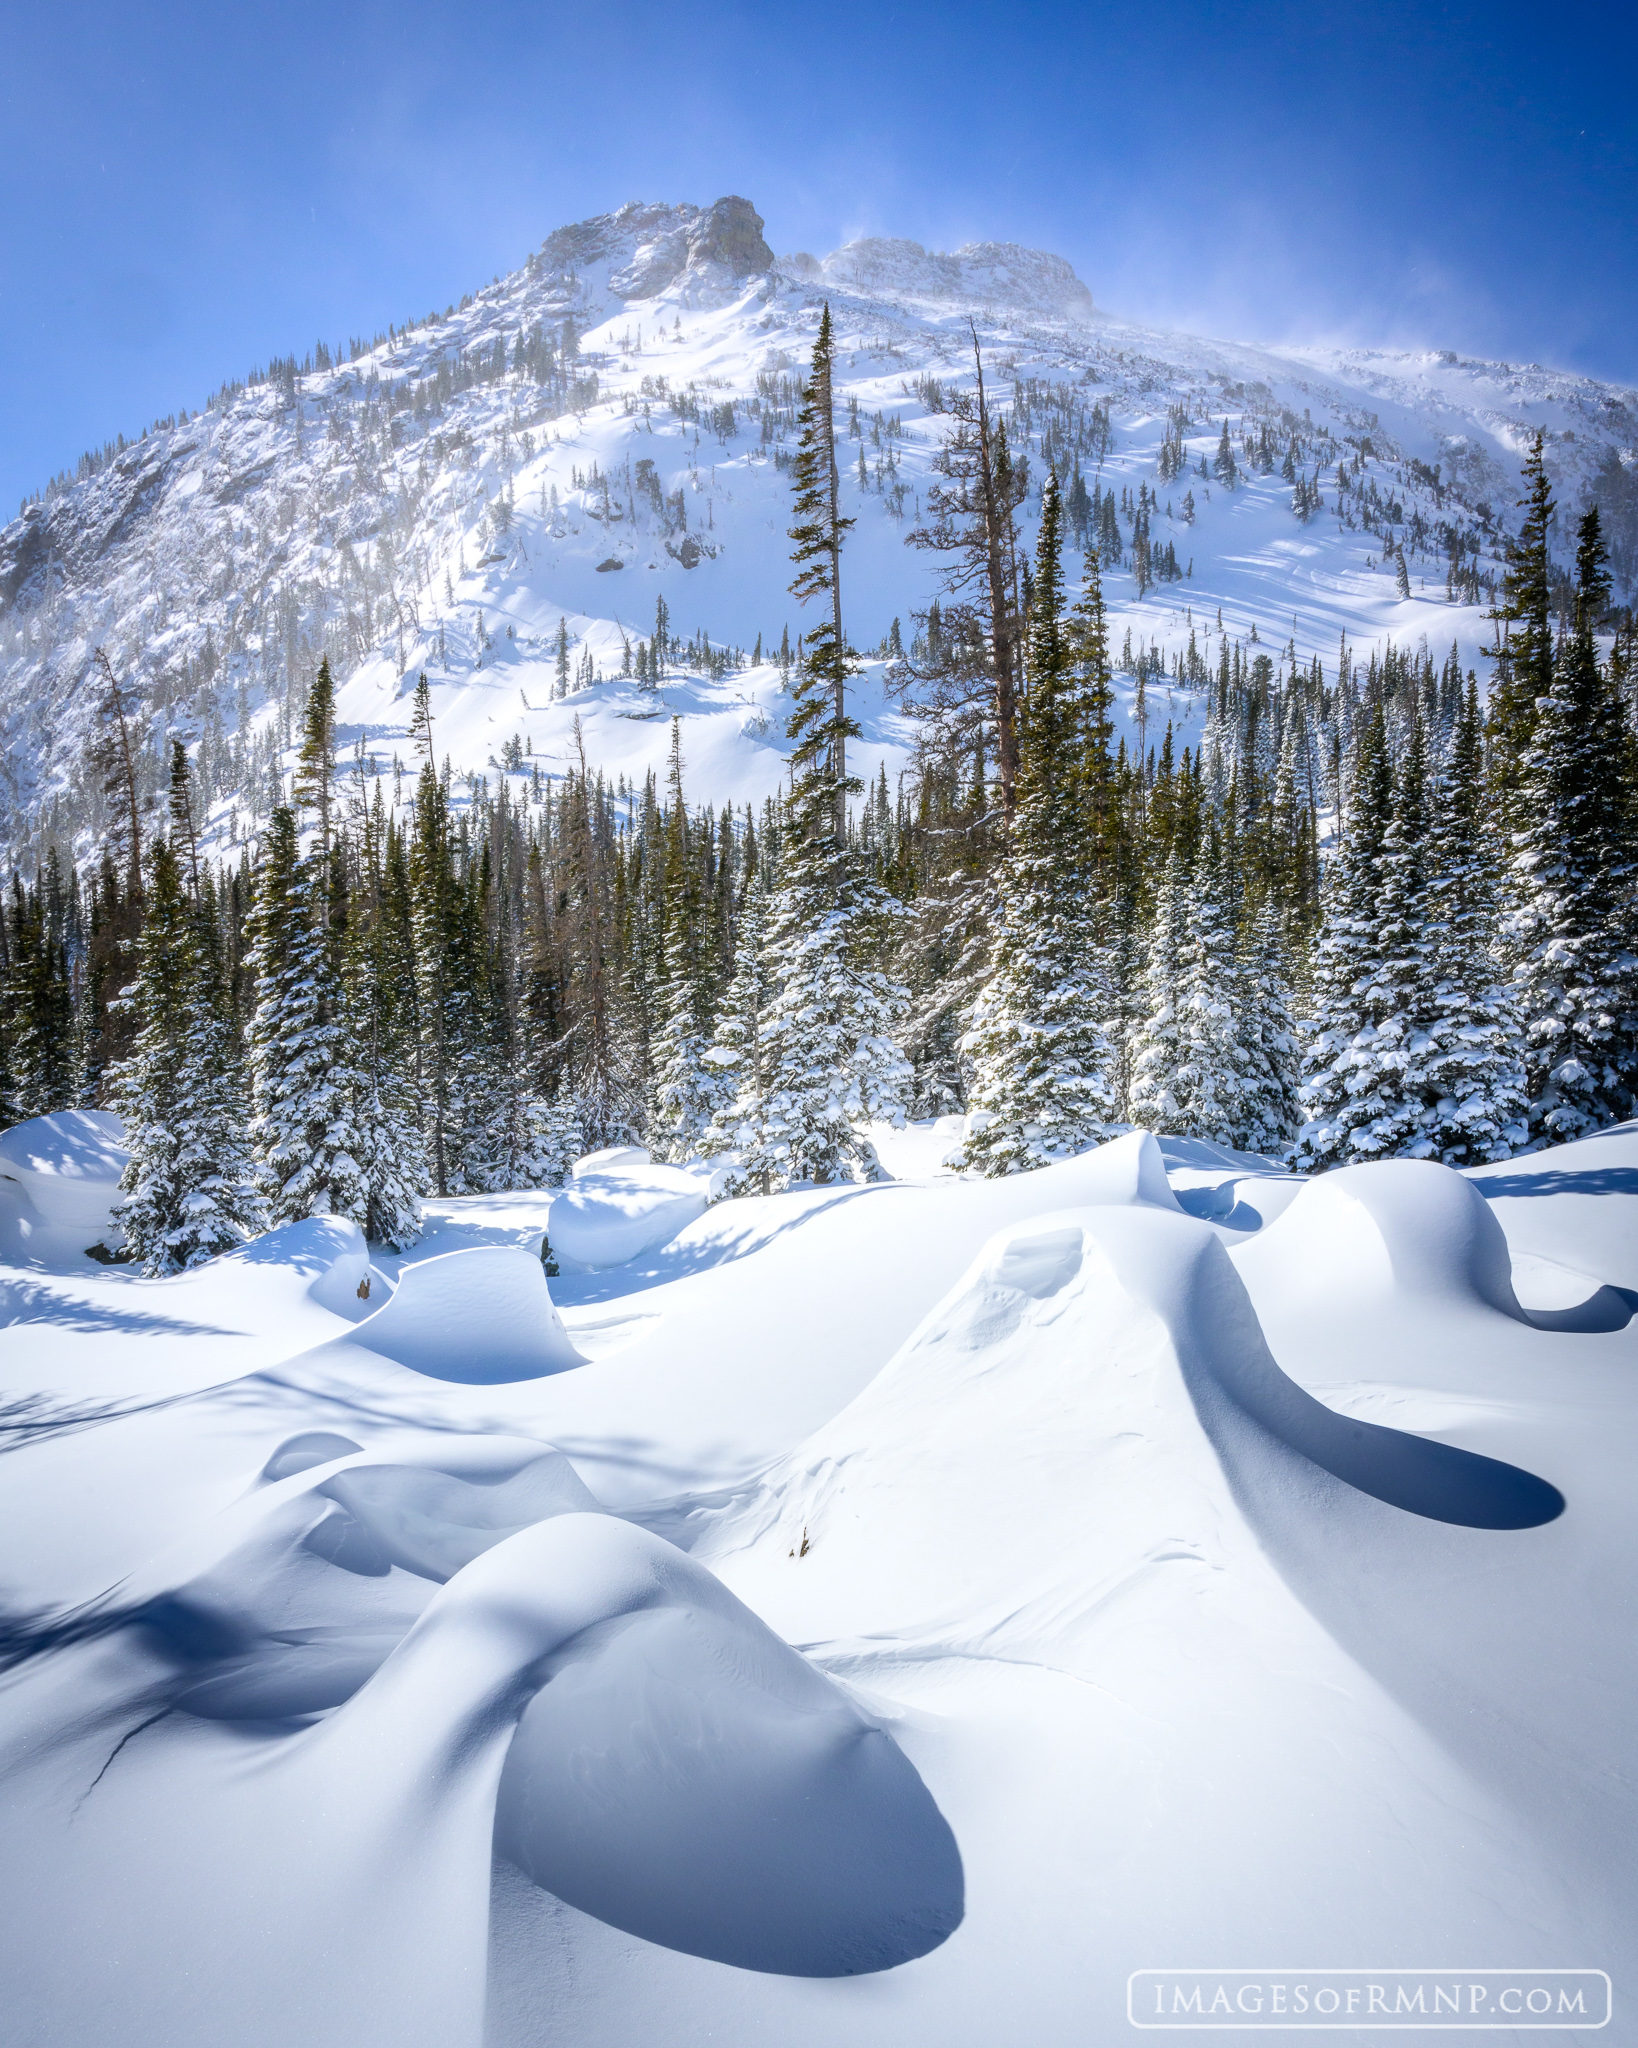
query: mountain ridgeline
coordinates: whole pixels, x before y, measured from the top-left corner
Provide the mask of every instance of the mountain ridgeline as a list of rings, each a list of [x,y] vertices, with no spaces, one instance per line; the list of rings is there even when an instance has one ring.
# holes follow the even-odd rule
[[[1638,400],[1588,380],[1450,357],[1257,348],[1154,333],[1106,317],[1061,258],[989,243],[945,255],[887,239],[776,259],[746,200],[706,208],[634,206],[553,234],[512,277],[405,328],[279,360],[136,440],[89,455],[0,534],[0,830],[15,871],[4,922],[0,1105],[8,1120],[77,1102],[121,1107],[134,1140],[125,1248],[157,1273],[212,1255],[263,1223],[330,1208],[393,1244],[413,1239],[423,1195],[552,1183],[584,1145],[640,1137],[661,1157],[719,1157],[731,1191],[874,1176],[873,1122],[959,1113],[961,1161],[1000,1174],[1066,1155],[1134,1122],[1319,1166],[1402,1154],[1474,1165],[1579,1134],[1638,1108],[1633,596]]]

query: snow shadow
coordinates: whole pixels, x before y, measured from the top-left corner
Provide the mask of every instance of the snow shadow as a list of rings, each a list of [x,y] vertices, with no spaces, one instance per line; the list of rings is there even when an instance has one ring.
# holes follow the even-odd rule
[[[1638,1195],[1638,1168],[1613,1166],[1598,1168],[1552,1168],[1472,1177],[1471,1184],[1487,1201],[1499,1198],[1529,1198],[1560,1195]]]
[[[1313,1397],[1282,1371],[1270,1353],[1248,1296],[1225,1254],[1220,1251],[1206,1263],[1196,1306],[1198,1341],[1178,1348],[1185,1380],[1203,1426],[1216,1442],[1224,1399],[1292,1450],[1359,1492],[1427,1519],[1477,1529],[1521,1531],[1551,1522],[1564,1512],[1565,1497],[1547,1481],[1519,1467],[1439,1441],[1341,1415]]]
[[[0,1280],[0,1327],[22,1324],[49,1324],[92,1333],[189,1337],[239,1335],[237,1331],[137,1307],[126,1308],[66,1295],[47,1284],[23,1278]]]
[[[1543,1330],[1582,1334],[1606,1334],[1624,1330],[1638,1312],[1638,1292],[1612,1284],[1603,1284],[1583,1302],[1555,1309],[1524,1308],[1523,1313],[1533,1327]]]

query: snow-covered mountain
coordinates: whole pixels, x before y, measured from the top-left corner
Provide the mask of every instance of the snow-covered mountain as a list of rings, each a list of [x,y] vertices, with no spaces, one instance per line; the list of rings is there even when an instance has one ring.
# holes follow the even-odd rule
[[[804,620],[787,595],[788,450],[820,306],[828,299],[839,327],[838,395],[848,426],[846,605],[853,640],[868,653],[929,600],[935,564],[905,546],[943,430],[938,393],[971,377],[973,332],[1038,483],[1047,461],[1101,493],[1152,493],[1151,549],[1175,553],[1179,578],[1139,589],[1129,549],[1106,577],[1129,723],[1138,655],[1148,649],[1145,724],[1199,722],[1198,680],[1228,636],[1258,643],[1280,666],[1421,640],[1473,663],[1486,633],[1478,578],[1494,571],[1524,448],[1539,429],[1566,515],[1598,496],[1626,591],[1638,580],[1638,393],[1543,369],[1425,354],[1244,345],[1142,329],[1104,312],[1061,257],[995,243],[940,254],[903,240],[863,239],[825,257],[773,254],[751,204],[729,197],[708,208],[636,204],[553,233],[512,276],[388,336],[273,364],[189,414],[84,460],[0,533],[0,853],[25,860],[48,838],[86,853],[102,823],[100,792],[83,761],[98,715],[91,653],[101,645],[141,700],[145,782],[156,791],[171,736],[190,744],[218,850],[245,838],[271,802],[291,724],[321,654],[337,674],[342,738],[361,775],[406,764],[409,694],[423,669],[433,686],[436,742],[460,775],[551,774],[581,747],[612,776],[639,777],[662,758],[671,714],[683,717],[691,796],[738,803],[772,794],[784,767],[783,672],[766,656]],[[863,772],[903,767],[908,734],[884,693],[879,659],[860,679]],[[651,691],[628,672],[663,600],[684,653]],[[1227,419],[1243,474],[1232,493],[1203,475]]]

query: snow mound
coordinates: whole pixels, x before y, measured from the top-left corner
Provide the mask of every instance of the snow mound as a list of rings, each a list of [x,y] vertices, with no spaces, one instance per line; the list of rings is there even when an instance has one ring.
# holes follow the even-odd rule
[[[1145,1204],[1179,1214],[1180,1206],[1170,1184],[1161,1147],[1152,1133],[1139,1129],[1106,1143],[1084,1157],[1077,1180],[1075,1200],[1093,1204]]]
[[[1446,1444],[1338,1415],[1287,1378],[1272,1357],[1244,1286],[1218,1236],[1204,1223],[1137,1204],[1040,1216],[1002,1231],[867,1390],[769,1474],[743,1507],[707,1526],[698,1549],[788,1635],[947,1641],[951,1616],[965,1615],[956,1643],[982,1641],[988,1653],[1042,1658],[1045,1629],[1054,1662],[1077,1668],[1076,1636],[1096,1618],[1101,1593],[1162,1557],[1208,1562],[1219,1545],[1213,1456],[1229,1445],[1250,1486],[1293,1504],[1315,1536],[1350,1490],[1422,1519],[1489,1531],[1536,1527],[1562,1512],[1562,1496],[1532,1473]]]
[[[44,1250],[79,1249],[108,1235],[126,1161],[121,1120],[109,1111],[67,1110],[17,1123],[0,1133],[0,1244],[9,1259]]]
[[[393,1297],[380,1309],[358,1324],[349,1341],[434,1379],[477,1385],[526,1380],[568,1370],[585,1362],[570,1341],[550,1295],[540,1259],[512,1245],[470,1248],[442,1254],[405,1267]]]
[[[1618,1288],[1638,1289],[1638,1124],[1628,1123],[1571,1143],[1473,1171],[1468,1177],[1492,1208],[1515,1253],[1527,1253]]]
[[[327,1215],[310,1217],[270,1230],[224,1256],[212,1270],[224,1275],[235,1265],[288,1269],[304,1283],[304,1292],[316,1305],[353,1320],[363,1315],[367,1293],[361,1294],[372,1276],[368,1246],[357,1224],[348,1218]]]
[[[1260,1284],[1280,1291],[1288,1304],[1318,1297],[1339,1305],[1394,1295],[1420,1309],[1487,1310],[1526,1321],[1513,1290],[1507,1239],[1485,1200],[1465,1176],[1433,1161],[1389,1160],[1338,1169],[1305,1183],[1285,1211],[1253,1240],[1233,1250],[1234,1261],[1256,1292]]]
[[[624,1146],[589,1155],[577,1164],[563,1190],[552,1201],[547,1229],[554,1254],[584,1268],[600,1269],[621,1265],[675,1237],[704,1211],[720,1176],[707,1166],[674,1167],[654,1164],[643,1149]]]
[[[402,1638],[437,1586],[506,1538],[554,1515],[600,1511],[600,1505],[561,1452],[539,1440],[387,1428],[370,1452],[337,1433],[310,1431],[284,1441],[263,1466],[262,1485],[179,1538],[138,1570],[122,1589],[117,1618],[131,1625],[165,1671],[146,1685],[180,1711],[212,1721],[289,1722],[334,1708],[352,1696]]]
[[[963,1917],[963,1873],[954,1838],[918,1775],[887,1734],[699,1565],[656,1537],[610,1520],[571,1516],[531,1535],[529,1576],[518,1584],[572,1586],[583,1616],[545,1667],[546,1681],[523,1716],[501,1780],[496,1836],[499,1849],[551,1894],[647,1940],[743,1968],[800,1976],[847,1976],[889,1968],[938,1947]]]

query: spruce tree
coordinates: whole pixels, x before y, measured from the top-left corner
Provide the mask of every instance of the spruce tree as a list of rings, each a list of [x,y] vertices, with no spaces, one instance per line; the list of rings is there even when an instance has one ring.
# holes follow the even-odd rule
[[[737,920],[732,972],[704,1059],[719,1081],[711,1120],[699,1145],[704,1156],[721,1159],[730,1173],[725,1193],[767,1192],[764,1111],[769,1065],[761,1035],[761,1021],[771,1010],[773,995],[768,948],[768,900],[759,871],[753,868]]]
[[[1085,779],[1094,703],[1063,616],[1061,509],[1056,475],[1049,473],[1043,496],[1035,568],[1026,703],[1020,729],[1019,802],[998,876],[995,939],[990,975],[977,999],[967,1046],[974,1070],[964,1160],[968,1167],[989,1175],[1010,1173],[1085,1150],[1109,1135],[1118,1112],[1111,1027],[1117,1012],[1106,904],[1099,900],[1088,833]]]
[[[1384,878],[1384,846],[1392,805],[1393,787],[1385,724],[1379,706],[1364,730],[1356,750],[1340,846],[1328,862],[1322,883],[1322,919],[1314,955],[1312,995],[1306,1038],[1302,1100],[1306,1120],[1296,1145],[1296,1162],[1309,1169],[1345,1164],[1361,1156],[1352,1143],[1355,1130],[1368,1127],[1378,1111],[1374,1093],[1377,1076],[1370,1049],[1376,1035],[1371,993],[1381,978],[1381,951],[1378,913]]]
[[[663,949],[663,1018],[652,1047],[654,1068],[650,1091],[649,1138],[651,1153],[659,1159],[681,1164],[697,1155],[718,1111],[723,1091],[720,1077],[706,1057],[711,1028],[710,952],[695,849],[691,843],[683,789],[680,720],[673,721],[670,759],[664,886],[666,927]]]
[[[354,1113],[366,1191],[366,1236],[401,1252],[420,1239],[422,1205],[431,1179],[414,1078],[417,1043],[414,955],[407,864],[400,835],[383,813],[378,790],[375,813],[367,818],[360,857],[362,871],[347,942],[346,999],[358,1076]]]
[[[367,1228],[369,1201],[353,1107],[357,1077],[325,920],[327,896],[325,872],[317,857],[301,858],[294,813],[281,805],[272,812],[252,916],[250,956],[255,1004],[251,1027],[252,1137],[259,1178],[275,1226],[316,1214],[342,1215]]]
[[[1289,961],[1279,908],[1271,896],[1263,896],[1244,933],[1240,971],[1242,1009],[1240,1039],[1248,1060],[1239,1146],[1255,1153],[1284,1158],[1302,1122],[1300,1095],[1301,1050],[1289,993]]]
[[[137,1024],[136,1048],[117,1076],[115,1097],[123,1117],[129,1157],[116,1218],[127,1248],[151,1278],[190,1268],[235,1247],[262,1225],[264,1212],[246,1145],[237,1050],[219,976],[214,970],[174,849],[162,838],[152,847],[133,1003]]]
[[[1488,728],[1492,788],[1510,825],[1520,823],[1514,812],[1524,777],[1524,760],[1533,740],[1540,702],[1551,692],[1554,680],[1554,639],[1552,625],[1552,566],[1548,547],[1555,509],[1545,468],[1543,436],[1538,432],[1523,468],[1524,495],[1519,502],[1523,517],[1517,539],[1509,544],[1501,593],[1497,605],[1487,616],[1497,624],[1497,645],[1485,652],[1497,665],[1490,695]]]
[[[1449,756],[1431,778],[1427,935],[1433,966],[1431,1044],[1421,1061],[1428,1091],[1424,1130],[1429,1156],[1459,1168],[1505,1159],[1524,1147],[1528,1134],[1521,1030],[1513,993],[1504,980],[1496,948],[1498,912],[1495,865],[1489,850],[1482,721],[1475,682],[1471,679],[1452,734]]]
[[[795,466],[794,595],[827,598],[826,615],[807,637],[787,728],[793,747],[778,891],[770,920],[769,977],[773,992],[759,1029],[768,1056],[761,1149],[749,1172],[781,1184],[880,1178],[882,1170],[866,1127],[874,1121],[900,1122],[911,1074],[890,1034],[904,1007],[904,994],[876,965],[891,905],[847,844],[847,796],[860,785],[846,773],[846,744],[859,730],[846,711],[845,687],[851,666],[841,622],[840,548],[848,523],[838,516],[830,374],[832,341],[827,307],[801,412],[802,442]]]
[[[1175,845],[1167,856],[1154,889],[1143,948],[1143,964],[1137,991],[1139,1014],[1129,1037],[1127,1109],[1131,1122],[1159,1133],[1184,1131],[1183,1113],[1175,1082],[1181,1057],[1181,951],[1187,915],[1189,869]]]
[[[1561,648],[1550,692],[1538,708],[1535,729],[1521,761],[1513,809],[1516,820],[1505,930],[1514,967],[1513,985],[1523,1018],[1533,1133],[1549,1144],[1564,1142],[1631,1115],[1638,1106],[1638,962],[1633,956],[1634,862],[1624,777],[1624,711],[1599,665],[1591,621],[1600,600],[1601,543],[1595,526],[1582,562],[1577,628]]]
[[[861,732],[846,708],[847,681],[853,670],[841,623],[840,550],[853,519],[841,517],[832,378],[834,347],[829,303],[824,307],[798,419],[800,434],[792,471],[795,488],[791,594],[804,604],[816,598],[824,602],[819,620],[806,635],[804,687],[790,721],[790,738],[822,744],[833,809],[830,830],[838,852],[846,841],[847,797],[858,785],[847,776],[846,743]]]

